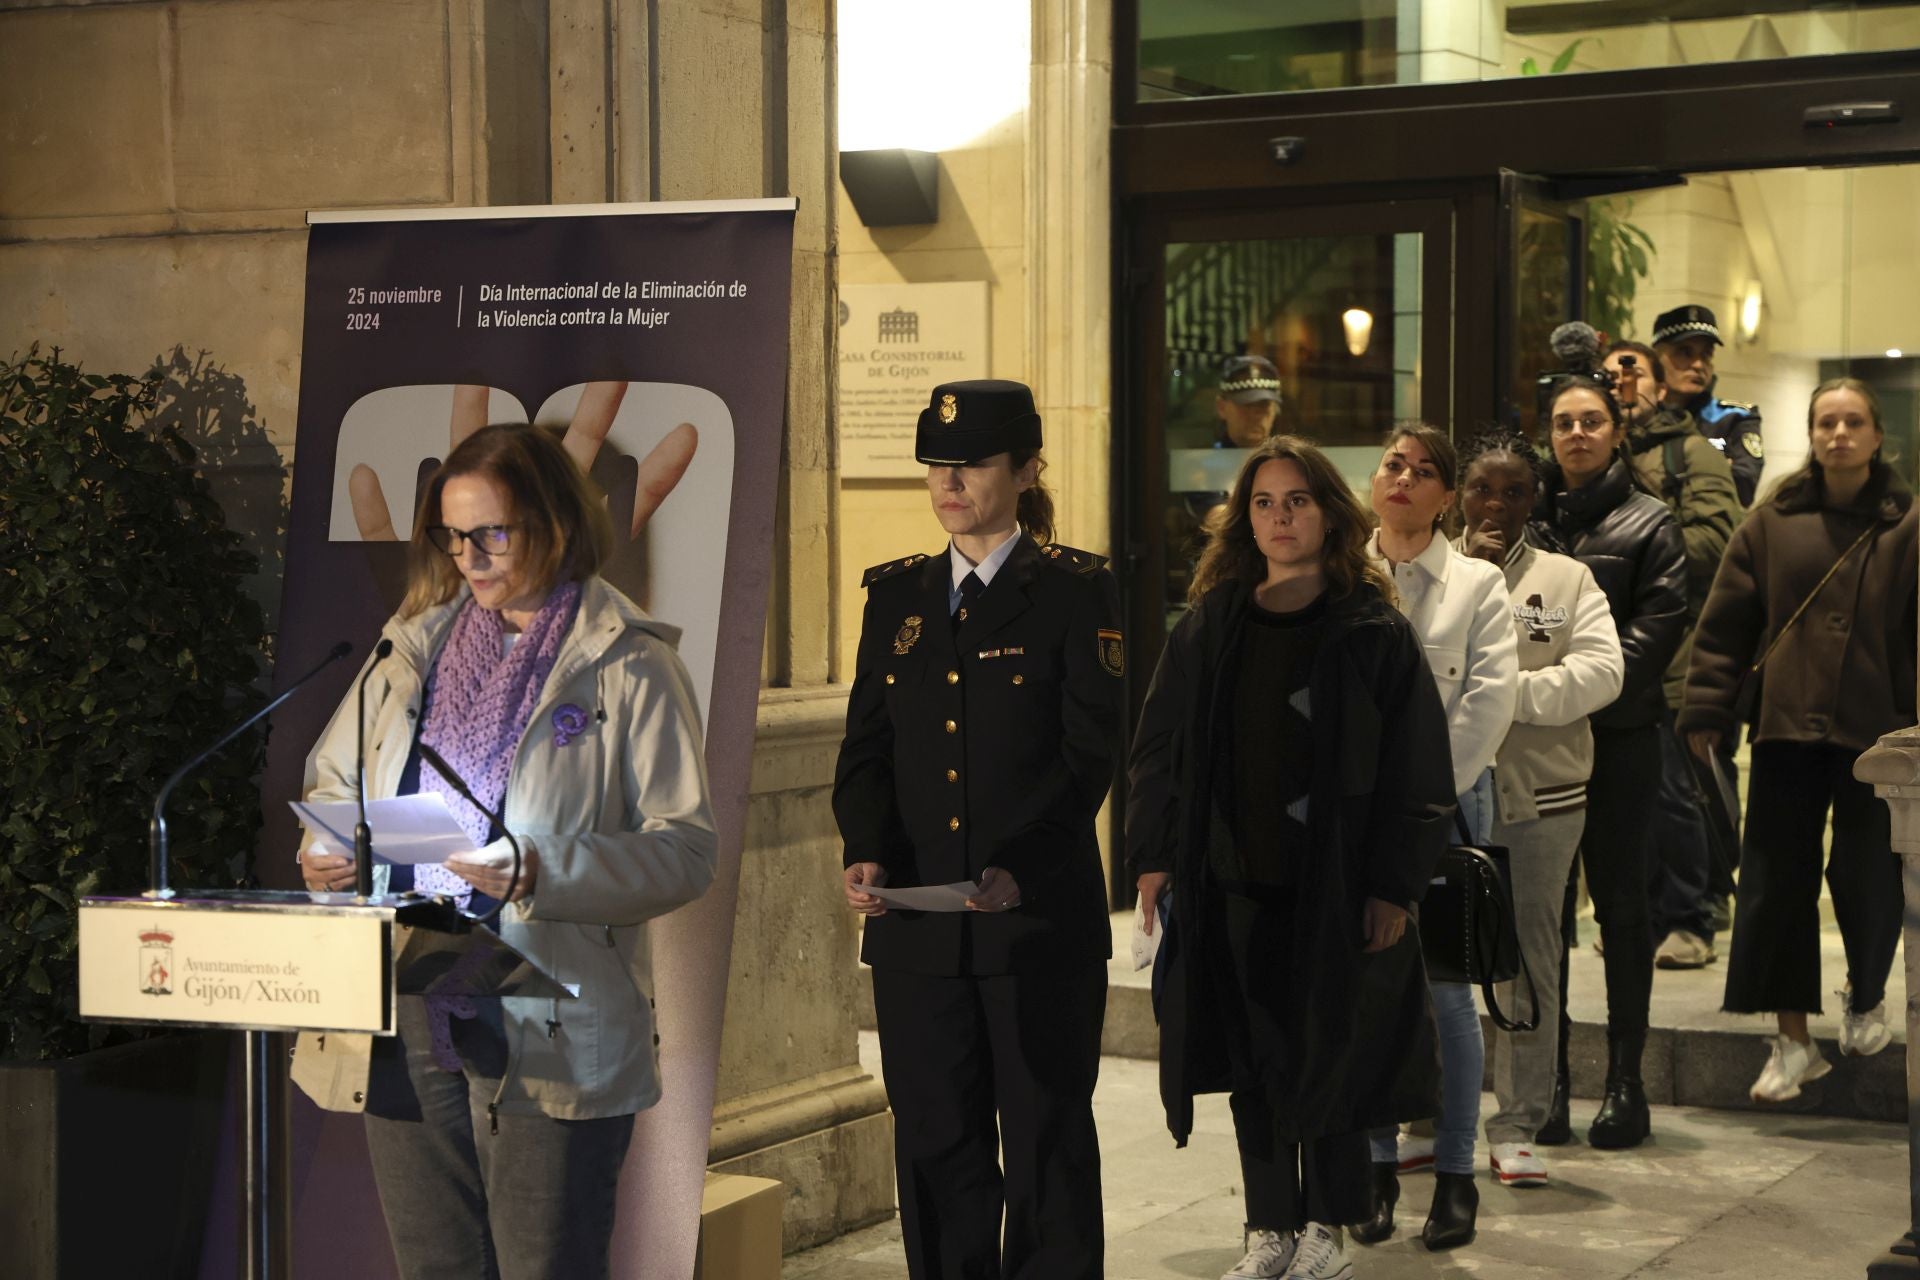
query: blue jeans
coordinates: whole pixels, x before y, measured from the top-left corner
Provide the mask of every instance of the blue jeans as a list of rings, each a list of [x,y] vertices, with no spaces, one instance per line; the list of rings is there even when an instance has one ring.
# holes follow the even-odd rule
[[[1475,1171],[1475,1148],[1484,1075],[1484,1044],[1473,987],[1463,983],[1429,982],[1439,1040],[1442,1072],[1441,1112],[1435,1123],[1435,1166],[1438,1171],[1471,1176]],[[1487,770],[1458,800],[1461,817],[1474,842],[1486,842],[1490,838],[1494,802],[1491,770]],[[1371,1134],[1372,1158],[1377,1164],[1396,1161],[1396,1129],[1389,1127]],[[1449,835],[1456,840],[1460,834],[1456,827]]]

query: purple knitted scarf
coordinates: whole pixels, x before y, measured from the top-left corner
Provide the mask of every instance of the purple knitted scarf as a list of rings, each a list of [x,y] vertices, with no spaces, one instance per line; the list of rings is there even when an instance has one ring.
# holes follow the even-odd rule
[[[515,751],[540,699],[546,681],[577,612],[581,594],[580,584],[570,581],[554,589],[504,660],[501,616],[470,601],[461,609],[432,674],[432,690],[420,740],[435,748],[489,807],[499,812]],[[439,793],[477,848],[488,842],[491,823],[480,811],[460,797],[431,764],[421,761],[420,791]],[[441,866],[416,867],[415,886],[419,891],[455,895],[464,907],[473,887]]]

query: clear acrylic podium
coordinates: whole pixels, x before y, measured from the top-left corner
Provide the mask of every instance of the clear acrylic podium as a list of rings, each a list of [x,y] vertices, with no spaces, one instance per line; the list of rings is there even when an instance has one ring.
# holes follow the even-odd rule
[[[243,1051],[242,1145],[243,1275],[251,1280],[283,1276],[288,1252],[283,1140],[287,1089],[287,1054],[270,1052],[269,1034],[305,1031],[392,1035],[396,999],[404,995],[520,996],[569,1000],[576,996],[497,935],[441,901],[410,894],[361,899],[352,894],[234,890],[175,896],[85,897],[79,907],[80,1017],[85,1020],[224,1029],[240,1033]]]

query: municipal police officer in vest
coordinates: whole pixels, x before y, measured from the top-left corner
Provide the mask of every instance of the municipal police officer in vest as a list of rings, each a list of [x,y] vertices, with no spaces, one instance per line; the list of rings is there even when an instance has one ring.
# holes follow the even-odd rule
[[[1112,779],[1122,728],[1123,651],[1115,582],[1101,557],[1052,543],[1052,501],[1040,479],[1041,424],[1028,387],[991,379],[939,385],[918,422],[916,449],[948,547],[872,567],[862,579],[868,594],[833,802],[844,845],[847,903],[866,918],[862,958],[871,967],[884,1077],[894,1116],[900,1215],[909,1272],[916,1279],[1097,1280],[1104,1266],[1100,1164],[1093,1112],[1111,928],[1094,820]],[[964,884],[961,910],[913,909],[869,891]]]
[[[1715,393],[1715,348],[1724,344],[1713,312],[1705,306],[1690,304],[1662,313],[1655,321],[1654,345],[1668,373],[1666,407],[1692,413],[1702,434],[1724,454],[1732,470],[1742,506],[1752,505],[1763,466],[1762,424],[1760,410],[1753,404],[1719,399]]]

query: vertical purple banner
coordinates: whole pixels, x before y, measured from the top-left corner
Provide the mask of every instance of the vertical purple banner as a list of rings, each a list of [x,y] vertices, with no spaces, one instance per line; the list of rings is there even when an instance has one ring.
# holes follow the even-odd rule
[[[304,343],[277,673],[300,673],[342,638],[365,654],[404,591],[405,545],[422,479],[462,434],[486,423],[534,421],[588,432],[601,442],[591,475],[608,498],[618,549],[604,576],[654,616],[684,629],[680,649],[705,717],[707,761],[720,840],[719,877],[705,897],[651,926],[664,1100],[640,1117],[621,1185],[615,1275],[680,1280],[691,1274],[710,1125],[758,699],[786,387],[793,201],[690,203],[313,216],[309,242]],[[327,1115],[296,1097],[293,1166],[295,1275],[302,1277],[393,1275],[385,1228],[372,1188],[358,1116]],[[264,789],[266,824],[256,870],[267,887],[297,887],[298,830],[285,803],[299,794],[306,754],[355,674],[349,662],[275,716]],[[670,492],[651,468],[643,489],[639,461],[672,458]]]

